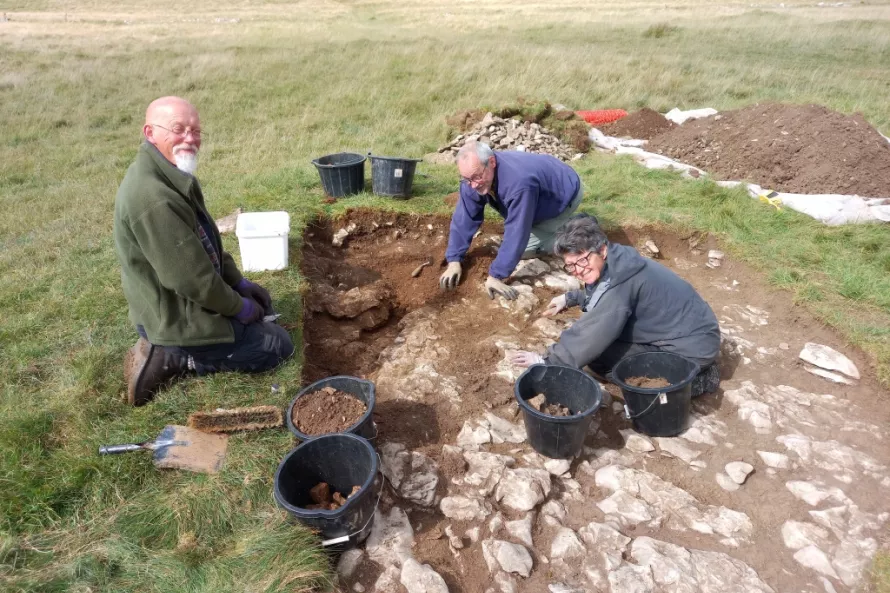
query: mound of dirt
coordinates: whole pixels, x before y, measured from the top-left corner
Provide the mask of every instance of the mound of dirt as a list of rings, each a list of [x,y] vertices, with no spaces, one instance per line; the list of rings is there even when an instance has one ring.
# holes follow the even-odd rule
[[[319,435],[344,431],[357,422],[367,412],[367,405],[350,394],[330,387],[326,387],[320,390],[305,394],[296,401],[293,408],[292,419],[298,430],[308,435]]]
[[[675,127],[675,124],[654,110],[648,108],[644,108],[612,123],[601,126],[600,130],[608,136],[623,137],[648,140]]]
[[[706,170],[719,178],[754,182],[769,189],[793,193],[818,194],[832,193],[858,195],[865,197],[890,197],[890,144],[859,114],[847,116],[818,105],[758,104],[741,109],[687,122],[651,139],[647,149]]]

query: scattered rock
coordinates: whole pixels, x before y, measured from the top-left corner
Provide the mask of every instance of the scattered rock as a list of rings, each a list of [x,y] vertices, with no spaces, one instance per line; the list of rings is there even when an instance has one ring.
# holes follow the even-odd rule
[[[400,585],[401,570],[395,565],[389,565],[381,575],[380,575],[375,583],[374,588],[375,593],[389,593],[400,590],[399,583]]]
[[[744,484],[748,476],[754,469],[752,465],[744,462],[730,462],[725,467],[726,474],[737,484],[740,485]]]
[[[400,582],[407,589],[408,593],[448,593],[448,588],[443,578],[428,564],[421,564],[412,558],[409,558],[404,561],[400,576]]]
[[[520,260],[511,276],[514,279],[521,279],[536,278],[550,272],[550,265],[539,259],[529,259],[527,260]]]
[[[565,161],[572,161],[577,151],[571,146],[565,145],[546,128],[537,123],[515,119],[507,119],[492,115],[491,119],[485,118],[467,131],[457,135],[451,143],[439,149],[438,153],[449,156],[452,161],[461,147],[468,142],[473,141],[485,142],[495,150],[512,150],[548,154]]]
[[[352,576],[357,568],[362,562],[364,555],[364,551],[360,549],[351,549],[344,552],[339,559],[337,566],[337,573],[340,580],[344,582],[348,581]]]
[[[482,542],[483,554],[490,571],[494,572],[499,568],[509,573],[516,573],[526,578],[530,575],[533,563],[532,557],[524,546],[501,540],[493,539]]]
[[[445,535],[448,537],[450,546],[455,549],[464,549],[464,543],[462,538],[454,533],[451,525],[447,525],[445,529]]]
[[[844,504],[850,501],[843,491],[835,487],[824,487],[820,484],[812,482],[800,481],[788,481],[785,486],[794,496],[812,506],[816,506],[827,500],[831,499],[838,503]]]
[[[702,453],[685,446],[680,440],[670,437],[655,437],[654,440],[658,445],[661,452],[681,460],[688,464],[690,464]]]
[[[827,530],[814,524],[789,520],[784,523],[782,527],[782,536],[786,547],[793,550],[797,550],[812,545],[819,547],[827,543],[829,534]]]
[[[765,464],[770,468],[779,469],[789,469],[791,465],[790,459],[784,454],[773,452],[757,451],[757,453]]]
[[[720,487],[727,491],[733,492],[739,490],[739,484],[732,479],[724,473],[716,473],[716,480]]]
[[[544,468],[550,473],[555,476],[559,476],[564,474],[569,471],[571,463],[570,460],[564,459],[550,459],[544,463]]]
[[[218,230],[221,235],[233,232],[236,228],[238,216],[242,213],[242,208],[237,208],[230,214],[215,221]]]
[[[523,519],[505,522],[505,526],[508,533],[517,540],[529,548],[533,548],[532,528],[534,516],[534,513],[530,512]]]
[[[579,534],[586,545],[594,552],[598,553],[601,560],[603,569],[608,572],[615,569],[621,564],[623,553],[632,539],[623,535],[617,529],[602,523],[592,522],[578,530]]]
[[[355,223],[351,223],[345,227],[340,229],[334,233],[332,240],[332,246],[339,247],[343,246],[344,242],[349,236],[351,233],[355,231],[357,227]]]
[[[412,557],[412,547],[414,539],[413,531],[406,513],[398,507],[393,507],[388,514],[383,514],[379,509],[375,511],[375,516],[371,532],[366,542],[365,548],[370,559],[384,566],[396,564],[400,565],[406,559]]]
[[[642,453],[654,451],[655,447],[648,437],[641,435],[630,429],[623,429],[619,431],[625,441],[625,448],[636,453]]]
[[[505,442],[514,443],[521,443],[526,441],[527,435],[525,428],[509,421],[489,412],[485,412],[485,419],[488,425],[488,429],[493,443],[497,444]]]
[[[723,260],[725,256],[723,252],[718,250],[709,250],[707,255],[708,259],[706,266],[712,269],[719,268],[722,264]]]
[[[551,545],[551,550],[550,559],[572,559],[584,556],[586,552],[584,546],[576,533],[572,529],[565,527],[561,527],[557,532]]]
[[[446,517],[460,521],[479,521],[485,519],[491,512],[490,505],[481,499],[469,498],[466,496],[458,495],[444,497],[440,504],[440,510]]]
[[[820,368],[808,365],[804,365],[804,369],[812,374],[825,378],[835,383],[850,385],[855,385],[857,382],[838,373],[833,372]]]
[[[546,470],[527,468],[506,470],[495,491],[495,497],[497,501],[517,511],[528,511],[544,500],[551,490],[550,475]]]
[[[563,292],[567,292],[580,289],[582,284],[573,276],[563,271],[555,271],[544,276],[543,281],[547,287]]]
[[[458,446],[465,448],[477,448],[479,445],[491,442],[491,435],[487,428],[477,425],[475,426],[468,421],[466,421],[463,426],[456,439]]]
[[[384,473],[394,488],[401,497],[422,506],[431,506],[435,504],[436,489],[439,481],[437,464],[431,459],[420,452],[406,450],[405,446],[399,443],[392,442],[381,445],[381,456]]]
[[[824,345],[813,343],[806,343],[799,355],[801,359],[815,366],[831,371],[837,371],[854,379],[860,379],[860,374],[854,363],[847,357],[833,349]]]
[[[553,517],[561,524],[565,521],[567,514],[565,507],[559,502],[554,500],[550,500],[542,506],[541,511],[542,515]]]
[[[809,545],[797,551],[793,556],[794,560],[803,566],[814,570],[826,576],[839,579],[828,558],[823,551],[813,545]]]
[[[655,591],[655,583],[652,577],[652,572],[648,567],[629,564],[624,564],[616,570],[609,573],[608,578],[611,593],[646,593]]]
[[[463,479],[463,483],[479,487],[480,494],[489,495],[493,490],[502,477],[507,467],[512,466],[515,462],[514,457],[485,452],[476,452],[469,451],[463,454],[468,464],[467,472]]]

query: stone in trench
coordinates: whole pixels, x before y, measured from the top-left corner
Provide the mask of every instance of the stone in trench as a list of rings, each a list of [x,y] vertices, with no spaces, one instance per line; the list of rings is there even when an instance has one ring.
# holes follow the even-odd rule
[[[520,316],[524,319],[528,319],[540,302],[537,296],[534,295],[532,287],[526,285],[513,283],[511,286],[518,292],[517,297],[513,300],[508,300],[503,297],[498,296],[497,302],[501,307],[508,310],[512,313]],[[483,293],[485,291],[483,286]]]
[[[505,522],[506,531],[514,538],[529,548],[533,548],[532,528],[534,519],[534,513],[530,512],[522,519]]]
[[[620,490],[615,492],[607,498],[597,503],[597,507],[608,516],[612,516],[618,518],[623,525],[634,525],[652,520],[654,516],[649,512],[649,508],[646,504],[625,491]]]
[[[484,557],[490,571],[494,572],[499,568],[509,573],[514,573],[527,578],[530,574],[533,564],[532,557],[524,546],[501,540],[494,539],[483,541],[482,546]]]
[[[445,535],[448,537],[450,546],[455,549],[464,549],[464,544],[463,539],[459,536],[455,534],[451,525],[447,525],[445,529]]]
[[[457,436],[457,445],[463,448],[478,448],[479,445],[491,442],[491,435],[488,429],[482,426],[474,425],[467,420]]]
[[[483,500],[460,495],[444,497],[440,504],[440,509],[445,516],[452,519],[460,521],[481,521],[491,513],[490,505]]]
[[[514,279],[522,279],[535,278],[550,272],[550,265],[539,259],[529,259],[527,260],[520,260],[511,276]]]
[[[399,443],[392,442],[384,444],[381,448],[381,457],[384,473],[399,495],[405,499],[422,506],[432,506],[435,502],[436,489],[439,481],[437,464],[423,453],[406,450],[405,446]]]
[[[745,462],[731,462],[725,465],[726,474],[737,484],[740,485],[744,484],[748,476],[754,469],[752,465]]]
[[[553,339],[558,339],[562,332],[562,329],[554,320],[542,317],[536,320],[532,325],[545,337]]]
[[[833,551],[832,566],[836,571],[841,581],[849,587],[853,588],[860,583],[878,548],[877,542],[872,538],[866,538],[858,540],[844,539]]]
[[[548,585],[548,589],[550,593],[585,593],[585,589],[573,587],[562,583],[553,583]]]
[[[467,472],[463,479],[463,483],[479,487],[480,494],[489,495],[494,489],[508,467],[514,465],[515,461],[514,457],[492,453],[468,451],[464,453],[464,458],[468,464]]]
[[[421,564],[412,558],[408,558],[403,563],[400,578],[401,583],[409,593],[448,593],[448,588],[443,578],[428,564]]]
[[[832,578],[839,579],[828,558],[823,551],[813,545],[809,545],[797,551],[793,557],[798,563],[819,573]]]
[[[771,468],[778,469],[789,469],[791,466],[790,459],[785,455],[780,453],[763,451],[757,451],[757,452],[764,464]]]
[[[828,542],[829,533],[826,529],[810,523],[788,520],[782,525],[782,535],[785,546],[793,550],[797,550],[812,545],[818,547],[825,546]]]
[[[850,501],[843,491],[835,487],[827,487],[823,485],[812,482],[800,481],[788,481],[785,486],[794,496],[812,506],[816,506],[829,499],[842,504]]]
[[[543,279],[545,285],[550,288],[563,292],[567,292],[580,289],[580,282],[575,278],[569,274],[563,271],[555,271],[546,275]]]
[[[837,351],[827,346],[814,343],[806,343],[799,355],[801,359],[815,366],[831,371],[837,371],[854,379],[860,379],[860,374],[854,363],[844,355]]]
[[[569,471],[571,462],[566,459],[549,459],[544,464],[544,468],[551,474],[555,476],[559,476]]]
[[[650,593],[656,590],[654,581],[652,577],[651,571],[648,567],[629,564],[624,564],[617,569],[609,573],[608,578],[611,593]]]
[[[626,449],[636,453],[642,453],[654,451],[655,447],[648,437],[641,435],[630,429],[623,429],[619,431],[624,439],[624,445]]]
[[[812,374],[816,375],[829,380],[835,383],[850,385],[856,385],[856,381],[848,378],[841,374],[830,371],[817,367],[809,365],[804,365],[804,369]]]
[[[393,593],[400,590],[399,584],[400,584],[401,571],[399,567],[395,565],[389,565],[384,572],[380,575],[375,583],[374,588],[374,593]]]
[[[577,534],[571,529],[567,527],[562,527],[557,532],[551,545],[551,551],[550,555],[551,559],[570,559],[579,558],[585,555],[586,551],[583,544]]]
[[[544,500],[551,490],[550,474],[546,470],[526,468],[507,469],[495,490],[495,499],[505,505],[516,511],[528,511]]]
[[[692,420],[689,428],[678,436],[688,441],[700,444],[715,446],[727,435],[727,431],[726,424],[718,419],[703,415],[693,414]]]
[[[738,389],[728,390],[724,393],[725,399],[738,407],[738,416],[742,421],[750,423],[758,434],[766,434],[771,432],[773,424],[772,419],[772,408],[767,404],[758,400],[760,394],[755,385],[749,381],[744,381]]]
[[[701,454],[701,452],[690,448],[683,444],[680,440],[675,438],[655,437],[654,440],[658,445],[661,452],[690,464]]]
[[[343,553],[340,558],[337,565],[337,573],[340,580],[344,582],[349,580],[363,560],[364,554],[363,550],[354,548]]]
[[[554,517],[561,523],[565,521],[567,513],[565,508],[562,504],[555,500],[550,500],[542,506],[541,511],[542,515]]]
[[[719,486],[726,491],[733,492],[739,490],[739,484],[737,483],[724,473],[716,473],[716,480]]]
[[[495,584],[497,585],[501,593],[516,593],[517,588],[516,585],[516,580],[507,573],[500,570],[494,577]]]
[[[583,541],[590,549],[592,553],[598,554],[603,567],[606,572],[616,569],[621,564],[624,551],[631,540],[609,525],[596,522],[592,522],[580,529],[578,533]]]
[[[379,509],[375,511],[375,516],[371,532],[366,542],[365,548],[370,559],[384,566],[396,564],[400,565],[407,558],[412,557],[412,547],[414,539],[413,531],[406,513],[398,507],[393,507],[388,514],[383,514]]]
[[[514,443],[520,443],[525,442],[527,436],[525,428],[489,412],[485,412],[485,419],[488,425],[488,429],[493,443],[498,444],[505,442]]]

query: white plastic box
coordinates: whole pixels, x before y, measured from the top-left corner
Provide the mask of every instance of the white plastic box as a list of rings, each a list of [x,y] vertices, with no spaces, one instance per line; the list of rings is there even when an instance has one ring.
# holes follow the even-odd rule
[[[288,261],[288,239],[290,223],[288,212],[280,211],[274,212],[264,212],[242,213],[238,216],[236,226],[236,236],[238,237],[243,271],[249,272],[286,269]]]

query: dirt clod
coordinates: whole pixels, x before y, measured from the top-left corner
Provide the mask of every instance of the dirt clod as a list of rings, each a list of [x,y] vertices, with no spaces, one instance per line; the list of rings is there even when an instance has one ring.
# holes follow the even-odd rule
[[[575,415],[568,407],[561,404],[555,403],[547,403],[545,394],[538,394],[538,395],[528,400],[529,405],[538,411],[552,416],[563,417]]]
[[[644,108],[622,118],[615,122],[604,125],[600,128],[603,133],[610,136],[649,140],[660,134],[675,128],[675,124],[654,110],[648,108]]]
[[[329,484],[325,482],[320,482],[310,490],[310,497],[314,503],[319,504],[330,502],[331,496]]]
[[[628,385],[641,388],[655,388],[668,387],[672,384],[663,377],[650,378],[650,377],[639,376],[637,377],[631,377],[625,380]]]
[[[305,508],[312,510],[336,510],[346,503],[347,500],[361,490],[361,486],[354,486],[349,496],[345,498],[340,492],[334,491],[332,494],[329,483],[321,482],[310,489],[310,497],[313,501],[313,504],[309,504]]]
[[[306,394],[298,399],[294,406],[292,416],[293,421],[298,430],[308,435],[318,435],[330,433],[342,432],[356,423],[367,410],[367,406],[353,395],[330,387],[326,387],[317,391]]]

